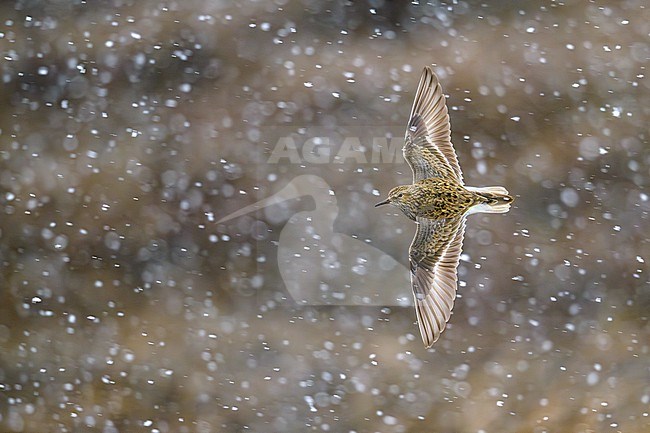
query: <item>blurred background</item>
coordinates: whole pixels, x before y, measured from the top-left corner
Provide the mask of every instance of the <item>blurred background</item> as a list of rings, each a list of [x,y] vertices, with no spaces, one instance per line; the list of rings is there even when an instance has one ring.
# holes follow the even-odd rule
[[[642,432],[650,430],[650,282],[650,192],[649,99],[650,15],[646,1],[312,1],[135,1],[28,0],[0,2],[0,264],[0,430],[10,432],[511,432]],[[448,99],[454,141],[467,185],[505,185],[517,199],[509,214],[470,216],[459,270],[459,295],[449,326],[431,350],[423,349],[410,301],[404,266],[415,225],[394,209],[372,207],[395,185],[411,182],[411,172],[389,145],[402,137],[422,67],[433,63]],[[223,222],[222,217],[278,193],[282,199]],[[304,234],[281,238],[301,221]],[[309,294],[298,300],[292,289]]]

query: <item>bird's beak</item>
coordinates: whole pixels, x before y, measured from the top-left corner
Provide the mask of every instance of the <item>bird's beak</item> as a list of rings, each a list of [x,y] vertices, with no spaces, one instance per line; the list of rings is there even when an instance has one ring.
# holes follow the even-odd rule
[[[390,199],[387,198],[387,199],[383,201],[376,204],[375,203],[375,207],[377,207],[383,205],[388,204],[390,203]]]

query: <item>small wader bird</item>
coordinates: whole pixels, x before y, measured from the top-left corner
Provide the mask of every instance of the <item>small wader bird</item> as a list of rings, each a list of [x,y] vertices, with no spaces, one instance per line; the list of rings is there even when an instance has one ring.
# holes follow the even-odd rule
[[[413,184],[393,187],[387,199],[375,205],[392,204],[417,223],[417,231],[409,249],[410,275],[415,303],[417,320],[424,344],[428,349],[438,339],[450,317],[456,295],[457,271],[463,241],[466,215],[478,212],[503,213],[508,211],[513,199],[505,188],[498,186],[476,188],[464,185],[456,153],[451,142],[451,131],[446,101],[437,77],[431,67],[425,67],[417,89],[406,132],[403,154],[413,173]]]

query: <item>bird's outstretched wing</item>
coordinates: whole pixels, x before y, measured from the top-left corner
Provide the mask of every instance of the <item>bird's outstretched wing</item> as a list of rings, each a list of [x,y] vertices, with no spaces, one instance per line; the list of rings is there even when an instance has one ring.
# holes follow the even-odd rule
[[[457,269],[461,252],[465,229],[466,213],[449,219],[433,220],[418,218],[418,227],[409,251],[410,259],[411,281],[414,294],[417,320],[424,344],[428,349],[438,339],[450,317],[456,295],[457,283]]]
[[[403,151],[405,159],[411,167],[413,172],[413,182],[432,177],[453,177],[463,184],[462,174],[455,151],[451,142],[451,131],[448,112],[445,97],[438,79],[431,67],[427,66],[424,69],[417,89],[406,132]]]

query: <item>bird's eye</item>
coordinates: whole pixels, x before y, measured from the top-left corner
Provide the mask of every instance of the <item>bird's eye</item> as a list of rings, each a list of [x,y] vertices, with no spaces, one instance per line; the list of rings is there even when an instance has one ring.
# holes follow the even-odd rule
[[[399,198],[401,198],[403,195],[403,193],[401,193],[396,196]]]

